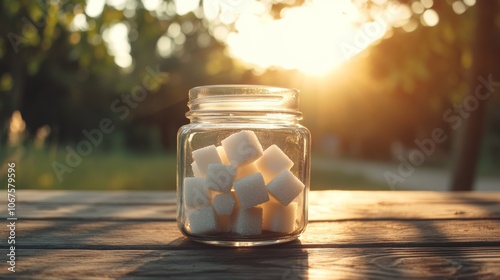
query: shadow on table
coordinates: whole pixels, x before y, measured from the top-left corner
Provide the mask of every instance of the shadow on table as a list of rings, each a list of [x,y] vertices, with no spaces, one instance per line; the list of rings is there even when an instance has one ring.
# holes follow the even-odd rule
[[[483,217],[467,219],[471,221],[478,220],[497,219],[498,213],[492,206],[498,205],[497,200],[480,198],[472,195],[468,197],[459,196],[452,199],[458,201],[455,213],[458,218],[441,219],[409,220],[402,220],[398,222],[413,228],[419,233],[417,240],[407,242],[405,249],[391,248],[385,255],[373,259],[371,263],[375,264],[380,270],[388,272],[392,277],[396,274],[403,279],[426,277],[441,279],[476,279],[480,278],[489,279],[496,279],[496,273],[483,263],[482,259],[490,258],[487,253],[489,243],[493,246],[496,242],[466,239],[462,240],[455,235],[451,237],[442,227],[444,223],[455,223],[456,230],[463,230],[457,225],[468,226],[461,216],[468,213],[460,209],[460,205],[476,206],[478,212],[484,212]]]
[[[308,253],[301,245],[300,240],[284,244],[261,247],[246,247],[238,248],[218,247],[196,243],[183,238],[173,241],[177,248],[171,250],[155,251],[144,255],[143,259],[155,259],[143,264],[133,271],[118,279],[128,279],[140,277],[173,277],[177,279],[301,279],[307,279],[309,266],[308,259]]]

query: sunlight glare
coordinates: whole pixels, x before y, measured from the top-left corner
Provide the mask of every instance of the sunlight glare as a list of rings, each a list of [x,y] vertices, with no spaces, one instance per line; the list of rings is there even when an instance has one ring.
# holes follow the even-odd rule
[[[431,27],[437,25],[439,21],[439,17],[436,11],[432,9],[427,9],[422,15],[422,24],[426,25]]]
[[[162,1],[160,0],[142,0],[143,5],[145,9],[149,11],[153,11],[157,9],[162,3]]]
[[[164,58],[168,57],[172,54],[174,49],[173,42],[171,38],[167,36],[161,36],[157,43],[157,51],[160,56]]]
[[[122,68],[127,68],[131,66],[133,62],[133,60],[130,54],[126,53],[121,53],[117,55],[115,55],[114,60],[115,63]]]
[[[131,48],[128,37],[129,29],[127,25],[121,22],[119,22],[106,29],[103,33],[103,38],[107,44],[109,54],[114,56],[114,60],[117,65],[123,68],[127,68],[132,66],[133,60],[130,54]]]
[[[461,1],[456,1],[452,4],[452,8],[455,13],[459,15],[465,12],[467,8],[465,4]]]
[[[86,2],[85,13],[90,17],[98,17],[102,12],[104,8],[105,2],[105,0],[87,0]]]
[[[394,27],[401,27],[407,25],[410,20],[412,16],[412,10],[413,8],[405,4],[402,4],[395,7],[391,8],[390,12],[392,16],[391,19],[391,25]],[[423,7],[422,5],[422,9],[424,9]]]
[[[414,13],[419,14],[423,13],[425,11],[425,7],[419,2],[413,2],[411,5],[411,9],[412,9]]]
[[[467,6],[471,7],[475,5],[476,4],[476,0],[463,0],[463,1]]]
[[[203,0],[203,11],[204,15],[207,20],[214,20],[217,16],[219,14],[220,6],[220,1],[218,0]]]
[[[422,0],[420,1],[423,6],[428,9],[432,7],[434,3],[433,4],[433,0]]]
[[[75,31],[83,31],[87,30],[89,26],[85,15],[80,13],[80,14],[75,15],[71,23],[70,24],[70,30]]]
[[[381,20],[366,23],[357,29],[353,23],[353,18],[359,18],[359,13],[353,3],[349,0],[336,1],[326,0],[315,0],[307,3],[300,7],[288,8],[282,15],[281,19],[265,19],[258,13],[242,13],[235,22],[236,31],[229,34],[226,40],[230,55],[239,59],[248,64],[265,68],[277,66],[287,69],[297,69],[310,74],[322,74],[330,71],[340,64],[361,51],[382,37],[387,31],[388,27],[386,23]]]
[[[199,6],[200,0],[174,0],[175,5],[177,14],[182,16],[183,15],[187,14],[187,13],[195,11]]]
[[[181,27],[178,23],[174,22],[170,24],[167,30],[167,34],[171,37],[174,38],[180,35],[181,33]]]
[[[129,0],[107,0],[107,4],[111,6],[112,6],[118,10],[123,10],[125,7],[128,1]]]

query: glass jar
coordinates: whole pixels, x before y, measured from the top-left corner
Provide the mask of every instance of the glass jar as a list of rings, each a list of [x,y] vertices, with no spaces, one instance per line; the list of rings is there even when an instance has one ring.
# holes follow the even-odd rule
[[[310,132],[298,123],[302,116],[298,109],[298,90],[266,86],[244,85],[217,85],[197,87],[190,90],[187,116],[191,123],[181,127],[178,132],[177,169],[177,221],[180,231],[192,240],[204,243],[226,246],[255,246],[287,242],[297,239],[306,227],[308,219],[308,199],[310,171]]]

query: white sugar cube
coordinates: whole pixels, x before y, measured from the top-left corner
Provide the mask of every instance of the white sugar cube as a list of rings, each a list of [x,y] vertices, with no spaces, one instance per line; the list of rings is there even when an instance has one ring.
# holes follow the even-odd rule
[[[231,223],[231,228],[232,232],[236,233],[236,234],[248,236],[249,235],[258,235],[262,233],[263,218],[262,214],[263,212],[261,207],[254,207],[246,209],[238,209],[233,216]]]
[[[204,178],[189,177],[185,177],[183,184],[183,194],[184,204],[188,209],[195,208],[201,208],[209,205],[210,201],[210,197],[207,191],[204,187]]]
[[[193,162],[191,165],[194,177],[198,177],[199,178],[203,177],[196,163],[197,162]]]
[[[213,209],[211,206],[192,210],[188,212],[188,219],[191,232],[194,234],[213,233],[217,232],[219,228],[217,218]]]
[[[283,170],[290,170],[294,163],[290,159],[277,145],[272,145],[266,149],[263,153],[262,157],[259,158],[255,163],[259,170],[261,171],[264,178],[265,182],[269,182],[270,181]]]
[[[285,233],[290,233],[294,231],[297,209],[297,203],[293,202],[286,206],[285,206],[273,199],[263,204],[262,203],[263,213],[263,229],[269,231]]]
[[[259,169],[258,169],[256,164],[255,163],[251,163],[246,165],[238,167],[236,178],[235,178],[236,180],[259,172]]]
[[[216,148],[220,158],[222,162],[222,164],[226,164],[225,165],[229,164],[229,161],[223,147],[221,146],[217,146]]]
[[[268,183],[267,188],[270,194],[275,198],[282,204],[286,206],[298,196],[306,186],[288,170],[284,170],[278,174],[275,178]]]
[[[269,200],[269,196],[262,176],[259,172],[235,181],[234,184],[235,193],[242,208],[246,209],[257,205],[265,202]]]
[[[231,215],[236,202],[232,194],[228,193],[223,193],[215,196],[212,203],[214,209],[219,216]]]
[[[205,180],[205,187],[211,190],[219,192],[224,192],[228,193],[231,190],[236,173],[236,167],[230,165],[216,164],[209,164],[207,170],[207,176]]]
[[[211,145],[206,147],[198,149],[194,151],[193,151],[192,155],[200,172],[202,176],[200,177],[205,177],[207,173],[208,165],[211,164],[222,164],[222,162],[220,158],[216,148],[215,145]]]
[[[221,143],[225,151],[230,164],[237,166],[245,165],[254,161],[261,156],[263,152],[262,147],[257,137],[253,131],[244,130],[237,133],[231,135],[221,141]]]

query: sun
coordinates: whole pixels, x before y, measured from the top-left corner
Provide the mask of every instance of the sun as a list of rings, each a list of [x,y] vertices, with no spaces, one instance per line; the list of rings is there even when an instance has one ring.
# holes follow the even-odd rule
[[[228,34],[225,39],[229,55],[242,61],[250,66],[265,69],[273,66],[288,69],[296,69],[307,74],[321,75],[334,69],[339,65],[367,47],[373,42],[380,39],[387,32],[387,25],[383,22],[369,22],[357,27],[354,22],[361,16],[356,6],[349,0],[316,0],[307,2],[299,7],[289,8],[282,10],[280,19],[274,19],[262,12],[264,9],[256,2],[248,6],[245,12],[240,13],[234,23],[235,31]]]

